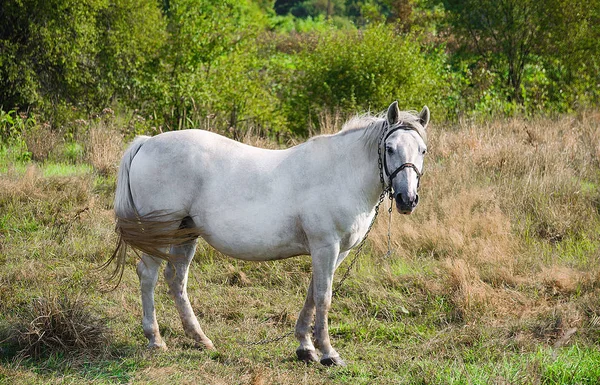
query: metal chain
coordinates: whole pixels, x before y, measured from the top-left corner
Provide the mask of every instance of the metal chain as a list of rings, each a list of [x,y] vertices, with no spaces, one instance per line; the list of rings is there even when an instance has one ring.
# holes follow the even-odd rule
[[[385,188],[380,195],[379,200],[375,208],[375,214],[362,240],[356,249],[354,256],[346,269],[339,282],[337,283],[332,292],[332,296],[336,294],[336,293],[344,282],[348,277],[353,267],[361,254],[369,234],[374,224],[379,212],[379,208],[389,191],[389,188]]]
[[[375,213],[363,238],[357,247],[354,255],[350,263],[341,278],[332,290],[332,297],[336,294],[345,280],[349,277],[350,273],[362,252],[365,243],[379,213],[379,209],[387,194],[391,202],[388,210],[389,216],[388,232],[387,236],[388,244],[388,250],[385,256],[387,258],[391,253],[391,228],[392,206],[393,196],[391,192],[391,186],[386,186],[383,174],[383,163],[381,153],[382,142],[388,127],[385,122],[386,126],[382,133],[378,142],[378,164],[380,180],[382,187],[382,191],[379,197],[379,200],[374,209]],[[264,345],[280,341],[294,334],[296,330],[291,330],[279,336],[271,338],[266,338],[261,340],[250,342],[245,342],[242,344],[249,346]]]
[[[391,254],[391,225],[392,221],[393,201],[393,195],[390,190],[388,194],[389,200],[390,200],[389,204],[388,213],[389,215],[388,226],[387,241],[388,249],[384,257],[384,258],[388,258]]]
[[[360,256],[365,243],[378,215],[380,206],[384,201],[386,194],[389,196],[390,200],[393,199],[391,192],[391,186],[386,186],[383,173],[384,173],[382,155],[382,142],[389,127],[386,121],[384,122],[386,128],[383,129],[378,142],[378,165],[380,181],[382,185],[382,190],[378,202],[375,207],[375,214],[362,240],[357,248],[354,256],[341,278],[332,291],[332,296],[334,296],[344,282],[348,277],[352,269]],[[391,254],[390,247],[391,242],[390,227],[388,227],[388,252],[386,253],[386,257]],[[389,211],[391,215],[391,204]]]

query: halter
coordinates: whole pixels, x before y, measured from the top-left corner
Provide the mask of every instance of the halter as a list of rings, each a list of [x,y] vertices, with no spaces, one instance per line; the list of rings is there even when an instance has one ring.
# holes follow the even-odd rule
[[[388,124],[386,120],[385,124],[386,126],[382,134],[378,145],[380,173],[380,178],[384,191],[389,190],[391,195],[392,180],[396,177],[398,173],[407,168],[411,168],[416,172],[418,181],[417,188],[418,190],[420,183],[420,179],[423,174],[413,163],[408,162],[401,165],[392,172],[389,171],[387,164],[387,158],[384,153],[382,157],[381,150],[382,144],[385,144],[390,135],[399,130],[410,130],[415,131],[425,140],[424,132],[416,127],[403,124],[401,124],[393,128],[388,131]],[[383,177],[382,168],[389,180],[389,184],[387,187]]]

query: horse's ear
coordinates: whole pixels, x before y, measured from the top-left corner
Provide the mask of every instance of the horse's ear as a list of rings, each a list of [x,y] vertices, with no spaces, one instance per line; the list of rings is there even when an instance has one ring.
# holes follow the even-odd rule
[[[423,127],[424,128],[426,128],[430,120],[430,112],[427,106],[424,106],[422,110],[419,115],[419,121]]]
[[[400,112],[397,101],[394,101],[389,107],[387,111],[387,119],[389,126],[394,125],[398,123],[399,122],[399,118]]]

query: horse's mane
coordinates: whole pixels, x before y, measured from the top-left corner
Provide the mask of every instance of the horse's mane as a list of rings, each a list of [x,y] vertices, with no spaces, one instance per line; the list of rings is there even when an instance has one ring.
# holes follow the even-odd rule
[[[340,131],[333,134],[323,134],[314,136],[308,139],[305,143],[309,143],[320,139],[330,137],[332,138],[344,136],[354,133],[360,133],[360,140],[366,148],[372,151],[377,151],[378,145],[383,131],[389,128],[386,123],[386,111],[376,114],[367,113],[360,115],[356,115],[345,122]],[[419,116],[415,111],[399,111],[399,121],[398,125],[408,126],[418,133],[425,142],[427,142],[426,135],[424,128],[421,124]]]
[[[377,114],[370,114],[356,115],[347,121],[336,135],[343,135],[350,132],[363,131],[366,146],[376,146],[378,142],[382,132],[386,127],[385,112]],[[424,141],[426,142],[426,137],[423,137],[424,133],[423,128],[420,123],[418,113],[411,111],[400,111],[399,120],[400,124],[412,127],[422,136]]]

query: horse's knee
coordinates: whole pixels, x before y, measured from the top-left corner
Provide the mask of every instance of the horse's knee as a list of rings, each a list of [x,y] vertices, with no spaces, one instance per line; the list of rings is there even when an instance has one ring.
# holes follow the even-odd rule
[[[316,293],[314,296],[314,301],[317,312],[319,310],[323,310],[323,309],[327,310],[329,309],[331,305],[332,297],[331,293]]]
[[[176,275],[176,270],[173,265],[172,263],[167,263],[167,265],[164,271],[164,277],[167,283],[171,283],[175,281]]]
[[[158,277],[158,268],[149,266],[147,264],[144,260],[140,260],[136,267],[136,272],[143,290],[147,289],[151,290],[155,287]]]

